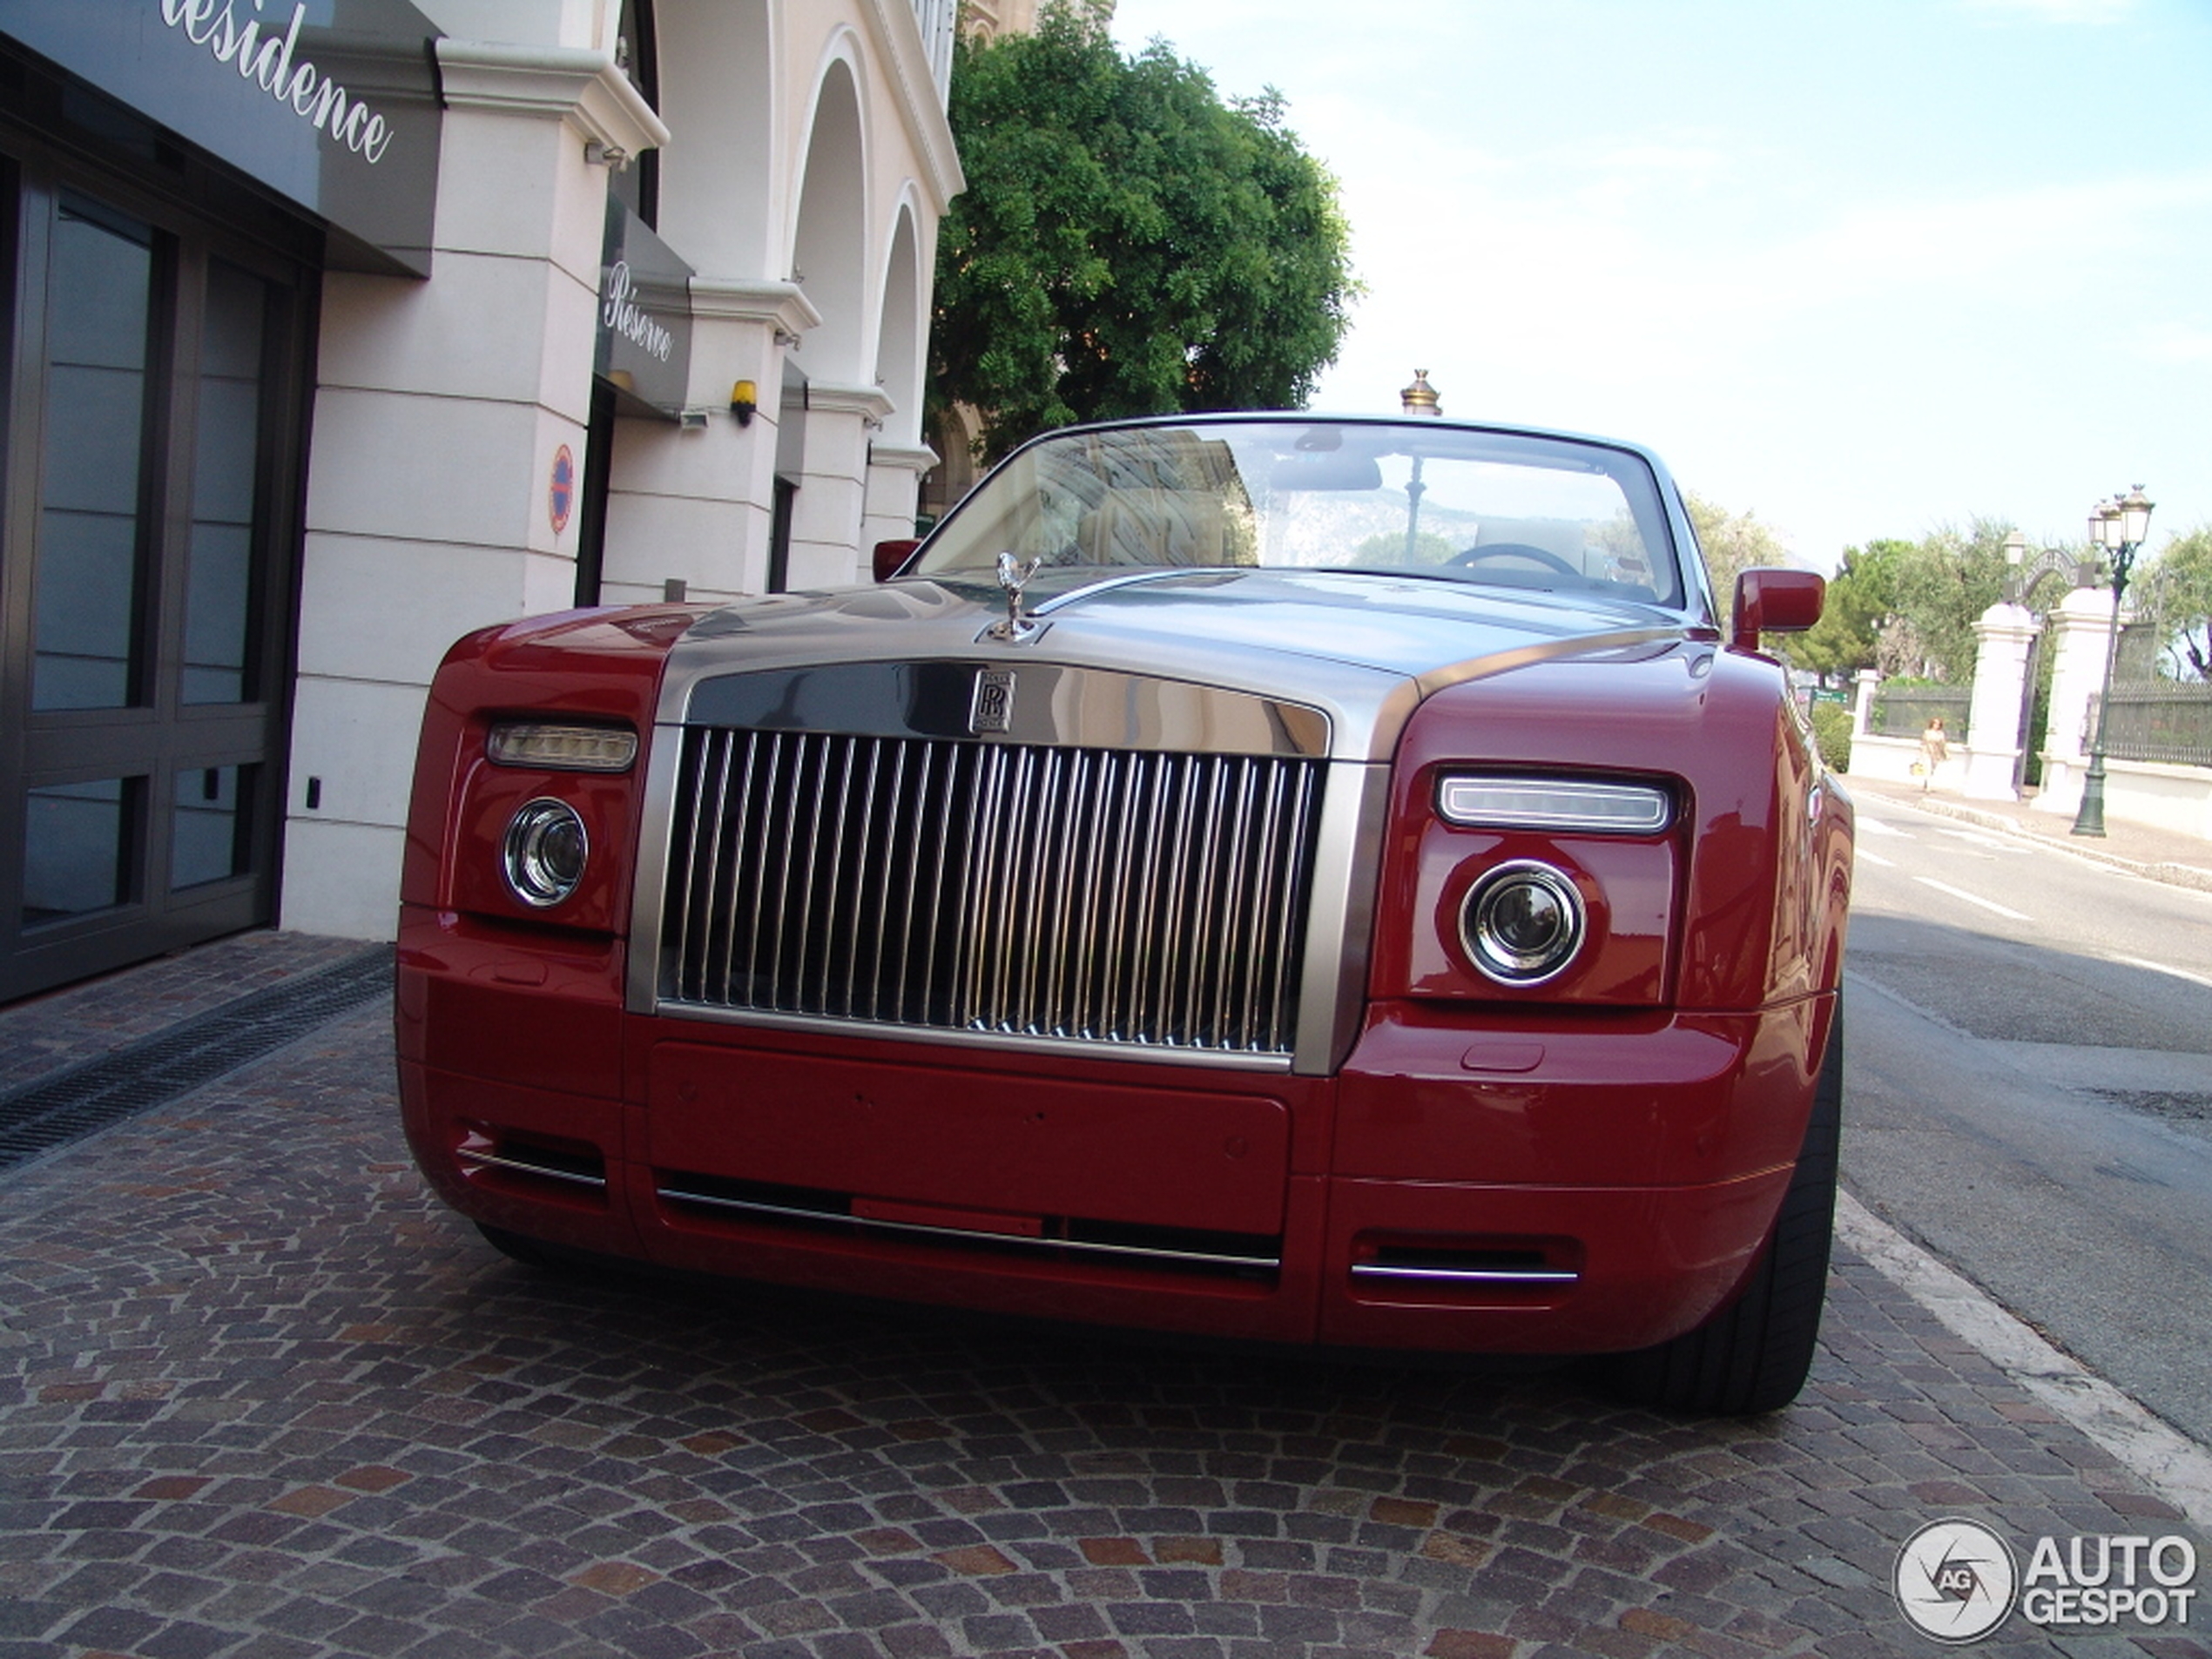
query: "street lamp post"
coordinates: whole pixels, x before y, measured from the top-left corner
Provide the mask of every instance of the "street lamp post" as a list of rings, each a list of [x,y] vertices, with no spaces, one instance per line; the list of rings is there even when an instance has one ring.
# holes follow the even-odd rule
[[[2112,554],[2111,575],[2114,610],[2090,761],[2073,834],[2102,838],[2105,834],[2106,749],[2110,698],[2120,630],[2120,611],[2134,555],[2146,538],[2153,505],[2138,483],[2127,496],[2098,503],[2088,521],[2091,543],[2101,546]]]
[[[1417,452],[1412,459],[1411,475],[1406,488],[1409,507],[1404,560],[1409,567],[1418,562],[1418,521],[1421,499],[1426,489],[1423,480],[1423,456]],[[1416,369],[1414,381],[1401,390],[1401,409],[1405,415],[1440,418],[1440,397],[1427,381],[1426,369]]]

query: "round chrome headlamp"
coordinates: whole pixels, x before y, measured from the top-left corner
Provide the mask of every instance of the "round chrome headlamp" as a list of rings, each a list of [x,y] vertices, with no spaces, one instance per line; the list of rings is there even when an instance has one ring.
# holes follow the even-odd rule
[[[1583,899],[1571,880],[1561,870],[1535,860],[1515,860],[1487,872],[1469,891],[1461,905],[1460,927],[1462,945],[1477,968],[1494,980],[1516,988],[1543,983],[1564,971],[1580,949],[1587,928]]]
[[[509,888],[524,903],[538,909],[555,906],[570,896],[582,879],[588,856],[588,840],[583,822],[572,806],[554,798],[538,798],[521,806],[510,820],[503,840],[502,865]]]

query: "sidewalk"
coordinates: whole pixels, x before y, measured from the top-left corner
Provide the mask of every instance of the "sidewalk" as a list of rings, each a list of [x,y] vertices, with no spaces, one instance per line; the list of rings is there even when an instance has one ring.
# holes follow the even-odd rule
[[[1856,800],[1871,806],[1878,803],[1917,808],[1988,829],[2042,841],[2074,854],[2168,884],[2212,892],[2212,841],[2108,817],[2104,838],[2074,835],[2072,816],[2035,810],[2027,801],[1972,800],[1939,784],[1924,790],[1919,786],[1848,775],[1842,781]]]

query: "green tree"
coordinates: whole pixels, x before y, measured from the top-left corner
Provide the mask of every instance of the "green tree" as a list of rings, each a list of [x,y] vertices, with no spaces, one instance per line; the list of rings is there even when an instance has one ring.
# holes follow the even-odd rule
[[[2003,542],[2013,526],[2006,521],[1978,517],[1965,532],[1947,526],[1897,550],[1890,568],[1892,612],[1883,642],[1894,658],[1881,664],[1886,670],[1963,686],[1970,682],[1978,650],[1973,625],[2003,594],[2006,569]]]
[[[1783,642],[1792,664],[1816,674],[1825,683],[1831,677],[1878,665],[1879,631],[1893,610],[1892,568],[1897,556],[1912,544],[1892,540],[1879,540],[1846,549],[1837,573],[1829,582],[1822,617],[1812,630]]]
[[[1300,407],[1339,347],[1355,290],[1335,182],[1286,127],[1278,95],[1223,102],[1206,74],[1158,41],[1131,58],[1113,45],[1096,10],[1065,4],[1046,10],[1036,32],[957,49],[948,111],[968,184],[941,225],[931,349],[931,403],[963,403],[981,412],[981,458],[993,460],[1035,431],[1082,420],[1183,410]]]
[[[2212,681],[2212,525],[2202,525],[2168,542],[2139,575],[2134,591],[2135,607],[2155,625],[2165,660],[2188,678]]]
[[[1737,515],[1687,489],[1683,498],[1702,550],[1718,605],[1725,617],[1732,604],[1736,579],[1743,570],[1759,566],[1791,566],[1797,563],[1781,542],[1777,533],[1750,513]]]

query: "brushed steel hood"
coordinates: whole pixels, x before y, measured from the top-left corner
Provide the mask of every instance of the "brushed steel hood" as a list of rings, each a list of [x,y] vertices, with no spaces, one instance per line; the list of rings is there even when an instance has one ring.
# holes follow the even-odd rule
[[[1040,571],[1024,596],[1037,626],[1017,642],[991,637],[989,630],[1006,617],[1005,593],[988,581],[910,580],[869,588],[777,596],[737,604],[702,617],[671,651],[658,715],[663,725],[694,719],[693,698],[705,682],[773,671],[831,671],[840,664],[948,663],[1016,671],[1057,669],[1056,680],[1106,675],[1120,688],[1145,681],[1223,690],[1276,705],[1302,706],[1325,716],[1328,735],[1318,751],[1336,760],[1386,760],[1405,719],[1423,698],[1446,686],[1544,662],[1661,652],[1684,640],[1691,624],[1679,613],[1648,605],[1413,577],[1285,569],[1150,570],[1101,579],[1094,569]]]

